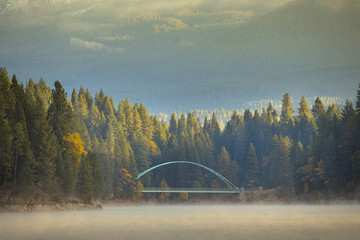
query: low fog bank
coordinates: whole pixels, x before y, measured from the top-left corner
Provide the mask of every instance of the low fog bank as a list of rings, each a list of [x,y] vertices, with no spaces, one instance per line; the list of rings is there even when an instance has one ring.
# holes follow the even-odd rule
[[[357,239],[360,233],[359,224],[360,206],[331,205],[327,206],[281,205],[250,205],[212,204],[210,205],[182,205],[138,206],[104,207],[104,211],[85,211],[47,212],[27,214],[0,214],[0,221],[0,239],[161,239],[300,239]]]

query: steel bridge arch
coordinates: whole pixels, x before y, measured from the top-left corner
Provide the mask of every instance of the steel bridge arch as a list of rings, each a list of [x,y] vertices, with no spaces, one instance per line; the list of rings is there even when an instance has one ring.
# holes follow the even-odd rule
[[[224,182],[231,188],[237,191],[239,191],[238,187],[237,187],[231,182],[226,178],[219,173],[205,166],[194,162],[184,161],[171,161],[165,163],[159,164],[148,169],[144,171],[139,174],[138,175],[136,179],[137,180],[147,173],[157,168],[168,165],[175,164],[189,164],[197,166],[202,168],[212,173],[222,180]]]

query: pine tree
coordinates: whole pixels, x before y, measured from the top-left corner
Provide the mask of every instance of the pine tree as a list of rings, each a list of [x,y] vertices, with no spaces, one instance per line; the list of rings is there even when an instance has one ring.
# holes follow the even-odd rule
[[[170,139],[169,139],[164,158],[164,161],[179,161],[180,157],[180,151],[179,144],[175,135],[171,135]],[[165,178],[169,179],[170,183],[174,186],[178,185],[176,181],[180,180],[179,179],[178,173],[177,169],[173,168],[171,168],[168,170],[162,168],[158,170],[160,171],[159,175],[164,177]],[[158,182],[162,181],[159,179],[157,179],[157,183]]]
[[[297,135],[297,139],[303,143],[307,149],[309,147],[312,141],[312,137],[314,132],[316,128],[315,122],[310,112],[305,98],[303,96],[300,103],[299,112],[299,122],[297,127],[298,131]]]
[[[94,180],[91,165],[88,158],[84,158],[81,162],[79,169],[78,184],[78,193],[81,199],[82,199],[87,203],[89,203],[91,199],[94,195]]]
[[[100,112],[104,112],[105,98],[105,97],[104,93],[102,89],[100,89],[100,93],[98,95],[96,92],[95,99],[95,104],[98,108]]]
[[[214,112],[211,119],[210,128],[210,132],[209,134],[211,138],[213,143],[214,143],[214,148],[215,146],[216,151],[219,151],[221,147],[220,145],[220,141],[221,133],[220,126],[216,116]]]
[[[249,124],[250,124],[253,117],[253,116],[252,112],[248,109],[247,108],[244,112],[244,122],[247,128]]]
[[[355,110],[356,118],[357,131],[356,150],[354,153],[353,157],[354,171],[354,182],[357,184],[359,184],[360,180],[360,83],[357,91],[356,104]]]
[[[1,145],[0,152],[0,175],[1,179],[0,180],[5,184],[7,179],[9,178],[10,171],[12,167],[11,152],[11,148],[13,140],[13,135],[8,121],[4,116],[4,110],[0,108],[0,147]],[[0,101],[1,103],[1,98]]]
[[[153,129],[154,127],[153,139],[159,147],[161,151],[162,154],[164,154],[166,150],[166,148],[168,141],[166,132],[164,127],[161,123],[156,116],[154,116],[153,121]]]
[[[292,185],[295,189],[295,193],[300,193],[304,188],[303,184],[302,183],[301,175],[298,173],[298,169],[305,165],[306,165],[306,157],[305,152],[303,146],[300,142],[293,141],[291,142],[290,151],[290,166],[292,173],[293,177],[292,181]]]
[[[24,114],[24,119],[17,119],[16,116],[18,117],[21,115],[15,115],[15,120],[18,121],[30,121],[33,116],[31,110],[31,105],[29,100],[26,96],[25,92],[24,87],[21,82],[20,84],[19,84],[16,78],[16,75],[13,75],[11,82],[11,86],[10,87],[16,99],[20,104],[23,112]]]
[[[115,143],[115,151],[114,155],[115,159],[115,168],[118,169],[118,168],[123,169],[123,168],[129,171],[129,173],[133,176],[137,176],[138,172],[135,160],[134,153],[130,145],[125,136],[122,132],[119,132]]]
[[[317,97],[311,111],[312,111],[313,117],[314,117],[317,122],[318,120],[318,119],[326,113],[325,107],[324,106],[320,98],[318,97]]]
[[[324,173],[323,175],[319,174],[316,175],[318,175],[322,178],[323,184],[327,186],[329,190],[335,191],[339,190],[342,185],[342,176],[341,178],[342,169],[341,162],[337,160],[336,144],[334,135],[331,133],[324,143],[324,147],[323,151],[322,158],[319,162],[319,163],[323,163],[324,167]]]
[[[170,119],[169,130],[172,135],[176,135],[177,133],[178,123],[176,113],[172,113],[172,114]]]
[[[85,96],[85,91],[82,85],[81,84],[79,91],[79,94],[78,95],[80,99],[80,96]]]
[[[257,157],[254,146],[253,146],[251,142],[247,152],[246,166],[246,170],[244,178],[245,184],[246,186],[250,187],[254,187],[258,186],[259,182],[259,165]]]
[[[181,133],[186,132],[187,128],[187,123],[186,118],[184,114],[183,113],[180,117],[180,119],[178,123],[177,136],[180,137]]]
[[[14,163],[13,164],[14,167],[13,172],[13,187],[16,195],[24,198],[28,198],[33,190],[34,182],[34,173],[35,163],[30,147],[30,143],[27,136],[26,127],[25,123],[17,122],[13,129],[14,140],[13,145],[12,151]]]
[[[93,105],[93,98],[88,88],[87,87],[85,94],[85,98],[87,103],[88,109],[89,110],[91,110],[91,108]]]
[[[130,136],[131,130],[134,123],[133,116],[133,107],[132,107],[129,99],[127,97],[126,99],[122,101],[121,107],[121,111],[123,115],[124,119],[124,125],[123,127],[125,136],[128,137]],[[121,117],[121,114],[120,116],[117,117]],[[121,122],[121,120],[118,121]]]
[[[311,113],[310,113],[308,105],[304,96],[301,99],[300,105],[298,111],[299,109],[299,117],[301,118],[308,119],[312,118]]]
[[[9,77],[5,68],[0,68],[0,147],[0,182],[5,184],[7,180],[11,178],[11,170],[13,166],[12,155],[11,151],[13,143],[13,133],[11,128],[14,124],[13,121],[14,117],[15,101],[15,97],[13,93],[10,89],[10,81]]]
[[[79,116],[84,120],[88,119],[89,112],[88,108],[89,109],[87,104],[88,104],[85,96],[83,95],[78,95],[77,103],[76,107],[76,111]]]
[[[142,102],[141,102],[139,110],[139,113],[141,122],[142,134],[148,138],[150,140],[152,139],[153,131],[153,127],[149,116],[147,110]]]
[[[190,160],[188,154],[189,154],[188,151],[187,147],[188,145],[188,141],[186,131],[182,131],[179,137],[178,144],[179,142],[178,155],[178,161],[186,161]],[[185,187],[188,182],[187,180],[188,174],[187,170],[187,166],[183,164],[180,164],[178,168],[178,173],[177,182],[176,186],[183,187]]]
[[[97,154],[93,152],[88,152],[87,157],[88,161],[90,164],[92,172],[93,186],[94,197],[101,197],[104,186],[104,176],[101,169],[100,164],[100,162]]]
[[[34,81],[30,78],[28,82],[26,84],[25,92],[27,97],[31,104],[34,104],[36,95],[35,90],[35,85]]]
[[[52,100],[51,101],[52,95],[52,91],[50,87],[48,86],[47,85],[43,78],[41,78],[38,84],[35,85],[35,96],[39,96],[40,98],[43,102],[45,110],[47,111],[50,105]]]
[[[179,159],[179,145],[176,136],[172,135],[170,136],[169,142],[166,149],[165,159],[168,161],[178,161]]]
[[[65,91],[59,81],[55,81],[55,89],[52,90],[52,102],[50,105],[48,112],[48,118],[53,129],[54,133],[57,138],[59,143],[62,143],[64,136],[72,132],[72,126],[71,126],[73,118],[73,113],[69,104],[67,100]]]
[[[230,164],[231,162],[229,153],[226,151],[225,147],[222,147],[220,154],[218,158],[218,172],[225,177],[225,178],[230,179],[232,174],[231,173]]]
[[[107,128],[106,137],[105,141],[106,147],[105,149],[108,155],[113,156],[115,147],[115,132],[114,123],[113,125],[112,120],[111,120],[106,124],[108,125]]]
[[[279,137],[275,134],[272,139],[271,147],[271,151],[267,160],[266,164],[265,175],[264,179],[265,179],[264,183],[267,187],[272,188],[282,186],[289,186],[289,181],[290,161],[289,156],[290,152],[289,151],[290,143],[288,138]]]
[[[356,118],[356,113],[354,108],[351,102],[348,99],[345,104],[344,108],[342,112],[342,120],[341,124],[343,129],[342,130],[342,145],[341,143],[342,148],[341,155],[342,155],[341,160],[342,164],[341,169],[343,179],[347,182],[351,182],[355,184],[355,175],[356,164],[354,161],[356,158],[356,148],[358,144],[356,141],[358,133],[354,131],[357,127]]]
[[[238,181],[238,169],[239,171],[237,163],[234,159],[232,162],[231,160],[230,167],[230,175],[229,180],[236,186],[238,186],[239,182]]]
[[[282,100],[282,109],[281,113],[280,120],[282,124],[287,124],[291,119],[292,121],[293,117],[294,110],[291,102],[289,93],[285,93]]]
[[[55,171],[55,158],[57,154],[57,141],[55,136],[52,132],[52,129],[47,118],[47,114],[44,107],[42,100],[37,96],[34,103],[33,110],[34,117],[32,121],[29,122],[29,138],[31,142],[31,148],[33,152],[36,163],[37,161],[35,174],[36,176],[35,183],[41,183],[47,193],[51,193],[53,190],[55,182],[54,183]]]
[[[130,139],[132,139],[132,140],[142,135],[142,124],[138,110],[135,108],[132,113],[132,125],[131,125],[129,130],[130,135]]]
[[[187,130],[189,134],[193,129],[194,133],[198,133],[200,130],[200,124],[194,113],[189,112],[187,118]]]
[[[89,119],[85,122],[88,124],[86,124],[90,134],[92,135],[95,134],[98,136],[101,136],[101,128],[103,124],[104,124],[99,111],[96,105],[93,104],[90,111],[89,115]]]
[[[112,102],[111,101],[108,97],[109,96],[106,96],[103,103],[103,111],[106,119],[113,119],[115,118],[115,114],[114,113],[115,109]]]
[[[359,84],[359,88],[357,89],[356,104],[355,108],[357,119],[357,124],[358,134],[359,132],[358,137],[358,144],[360,144],[360,82]],[[358,147],[359,150],[360,148],[360,146],[356,146]]]
[[[76,92],[76,90],[74,87],[72,93],[71,98],[71,102],[75,110],[76,110],[77,106],[78,96]]]
[[[221,137],[222,139],[222,146],[226,146],[224,147],[227,149],[231,156],[234,156],[234,146],[236,133],[235,132],[238,127],[239,127],[240,123],[240,117],[234,109],[233,115],[232,113],[231,119],[227,122],[224,130]]]
[[[150,155],[151,157],[150,148],[150,141],[145,137],[141,135],[137,135],[133,140],[132,147],[134,154],[138,171],[142,172],[149,168],[151,163],[150,162]],[[150,182],[150,178],[149,175],[143,177],[143,182],[144,186],[149,186]]]
[[[246,146],[247,142],[246,130],[245,128],[243,118],[242,119],[241,117],[239,126],[236,130],[235,134],[234,147],[234,158],[237,162],[237,164],[239,168],[238,176],[239,182],[242,182],[245,172],[245,167],[247,148]]]
[[[290,163],[290,139],[287,137],[280,137],[279,142],[280,143],[278,151],[278,158],[277,175],[277,181],[274,182],[276,182],[278,186],[282,186],[284,188],[290,188],[291,186],[291,180],[293,177],[291,172]]]
[[[210,134],[210,123],[207,118],[208,117],[205,117],[203,125],[203,132],[209,134]]]
[[[22,84],[18,84],[18,83],[14,74],[10,87],[15,97],[15,109],[14,114],[13,139],[12,151],[13,165],[14,166],[13,173],[13,187],[16,194],[24,198],[29,197],[31,192],[34,185],[34,173],[35,163],[31,149],[28,134],[27,121],[32,120],[31,109],[29,101],[26,96]]]

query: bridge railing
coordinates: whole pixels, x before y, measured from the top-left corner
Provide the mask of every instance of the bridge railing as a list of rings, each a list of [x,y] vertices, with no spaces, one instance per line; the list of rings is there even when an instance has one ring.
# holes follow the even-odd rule
[[[159,192],[157,193],[166,192],[178,192],[201,193],[235,193],[254,192],[262,192],[263,188],[262,187],[254,188],[243,188],[243,187],[235,189],[227,188],[170,188],[150,187],[147,187],[143,188],[142,192],[150,192],[154,193]]]

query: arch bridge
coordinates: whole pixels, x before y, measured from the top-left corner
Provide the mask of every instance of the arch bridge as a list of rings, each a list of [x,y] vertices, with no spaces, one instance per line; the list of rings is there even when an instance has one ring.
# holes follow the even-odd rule
[[[140,179],[143,176],[149,172],[157,168],[159,168],[167,165],[178,164],[188,164],[197,166],[202,168],[210,172],[220,179],[225,183],[228,188],[165,188],[144,188],[142,192],[153,193],[179,193],[183,192],[190,193],[241,193],[241,190],[237,187],[230,181],[219,173],[203,165],[194,162],[184,161],[171,161],[169,162],[163,163],[150,168],[144,171],[137,176],[136,180]]]

